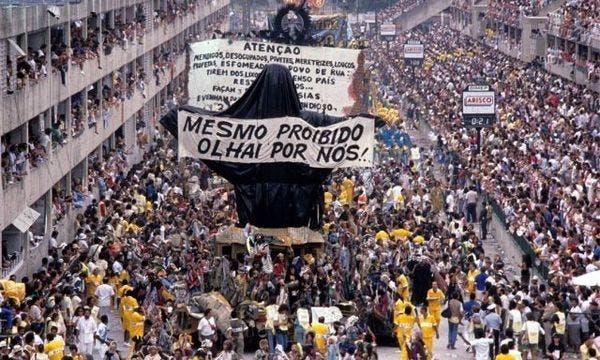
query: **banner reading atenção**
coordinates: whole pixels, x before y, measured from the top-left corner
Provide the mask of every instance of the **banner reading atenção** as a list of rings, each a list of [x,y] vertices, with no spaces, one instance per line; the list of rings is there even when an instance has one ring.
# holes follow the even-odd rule
[[[278,63],[288,67],[294,79],[303,110],[325,112],[331,115],[345,115],[350,113],[352,107],[359,98],[351,89],[353,81],[363,81],[354,77],[358,72],[360,50],[320,47],[310,47],[260,42],[232,41],[225,39],[216,39],[191,44],[189,79],[188,88],[190,97],[189,104],[213,111],[222,111],[238,99],[252,83],[266,64]]]
[[[238,119],[201,115],[181,110],[178,115],[178,156],[183,157],[239,163],[264,163],[283,162],[304,163],[316,168],[363,167],[372,166],[373,160],[374,132],[374,124],[372,119],[357,117],[324,127],[314,127],[299,118],[289,117],[256,120]]]

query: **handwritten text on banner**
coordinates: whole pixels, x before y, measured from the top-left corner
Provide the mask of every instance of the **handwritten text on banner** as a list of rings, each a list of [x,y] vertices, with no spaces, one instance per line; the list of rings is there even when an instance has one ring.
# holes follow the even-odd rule
[[[240,163],[264,163],[283,162],[304,163],[316,168],[363,167],[373,166],[374,126],[372,119],[358,117],[325,127],[313,127],[302,119],[290,117],[255,120],[243,120],[201,115],[180,110],[178,117],[178,144],[179,156],[201,159]]]
[[[331,115],[342,115],[349,114],[352,107],[358,99],[351,90],[352,84],[360,66],[358,61],[360,50],[319,47],[309,47],[270,43],[238,41],[231,41],[223,39],[216,39],[191,44],[189,79],[188,86],[190,97],[189,104],[214,111],[222,111],[238,99],[254,81],[265,65],[277,62],[287,67],[292,74],[303,109],[310,111],[325,112]]]

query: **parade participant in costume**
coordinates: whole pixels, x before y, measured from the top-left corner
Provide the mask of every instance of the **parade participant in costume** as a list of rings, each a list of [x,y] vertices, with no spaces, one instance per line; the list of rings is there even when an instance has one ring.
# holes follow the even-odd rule
[[[424,306],[421,309],[421,314],[418,320],[418,324],[422,332],[424,342],[429,355],[428,359],[431,359],[433,352],[433,347],[434,337],[439,339],[438,325],[433,316],[429,313],[428,308]]]
[[[405,310],[401,313],[395,311],[400,309],[395,309],[394,320],[394,324],[396,328],[395,333],[396,339],[397,339],[401,355],[401,360],[408,360],[409,352],[406,344],[412,334],[413,329],[416,322],[415,314],[411,305],[407,305],[402,309]]]

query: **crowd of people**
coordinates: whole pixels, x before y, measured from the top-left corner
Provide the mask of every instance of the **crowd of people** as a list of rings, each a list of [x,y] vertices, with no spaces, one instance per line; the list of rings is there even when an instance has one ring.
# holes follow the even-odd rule
[[[599,102],[592,91],[551,75],[535,65],[524,65],[437,23],[409,35],[427,45],[424,67],[411,70],[389,51],[401,53],[402,40],[387,44],[371,38],[371,48],[365,51],[379,102],[405,110],[405,120],[426,121],[433,130],[432,146],[411,142],[401,121],[380,129],[381,141],[377,164],[373,168],[338,170],[324,185],[323,246],[303,250],[279,246],[277,240],[261,240],[260,231],[246,225],[243,236],[248,248],[238,255],[217,247],[215,239],[224,229],[236,224],[235,195],[230,186],[219,181],[201,161],[179,160],[169,137],[158,125],[141,144],[150,147],[140,163],[129,166],[126,149],[120,138],[114,150],[105,149],[102,158],[91,157],[87,181],[75,179],[70,195],[57,190],[53,202],[57,226],[49,241],[49,255],[31,278],[9,279],[23,284],[23,294],[4,285],[0,308],[1,334],[9,335],[0,345],[0,359],[78,359],[93,355],[102,359],[239,359],[252,348],[254,359],[378,359],[378,346],[392,339],[399,345],[401,359],[430,359],[438,357],[434,344],[441,341],[452,354],[462,341],[477,359],[517,360],[531,358],[564,359],[566,351],[579,352],[582,360],[595,359],[599,352],[596,337],[600,335],[600,289],[571,285],[571,278],[600,269]],[[477,152],[476,132],[463,129],[461,117],[461,91],[469,84],[485,81],[497,91],[498,122],[483,131],[481,152]],[[520,273],[510,275],[507,259],[484,252],[494,204],[511,233],[528,240],[538,257],[523,259]],[[102,96],[125,97],[131,86],[140,86],[134,74],[117,75]],[[23,150],[2,141],[3,173],[15,174]],[[332,321],[311,310],[335,306],[346,313],[344,320]],[[75,210],[75,234],[61,234],[60,225]],[[62,141],[60,124],[44,132],[45,142]],[[548,280],[534,275],[532,265],[538,260],[550,269]],[[122,323],[123,343],[109,337],[113,322]],[[184,92],[179,88],[164,110],[185,103]],[[438,339],[442,327],[448,327],[448,339]],[[388,11],[390,17],[402,9],[401,5]],[[402,152],[392,148],[402,142]]]
[[[488,4],[488,11],[486,16],[497,21],[508,24],[515,27],[519,26],[521,16],[536,16],[544,7],[557,0],[513,0],[509,1],[503,0],[491,0]]]
[[[550,14],[549,19],[548,26],[557,30],[561,36],[572,41],[580,42],[587,45],[591,40],[600,38],[600,1],[594,0],[589,1],[569,1],[563,5],[560,9]]]
[[[400,16],[404,13],[409,11],[415,7],[425,2],[427,0],[401,0],[394,3],[394,4],[380,11],[379,14],[381,17],[383,23],[390,23]]]
[[[379,69],[381,83],[396,91],[391,98],[399,107],[405,99],[421,108],[420,116],[432,126],[438,146],[451,154],[453,160],[446,165],[448,174],[458,173],[464,182],[472,183],[501,208],[509,231],[515,235],[527,239],[538,255],[536,259],[549,267],[549,282],[540,290],[525,292],[532,302],[545,316],[558,301],[561,309],[571,314],[567,322],[572,332],[567,334],[565,344],[571,348],[578,348],[582,336],[595,333],[589,313],[593,300],[588,290],[569,286],[571,277],[598,270],[600,255],[600,246],[597,241],[600,228],[600,211],[598,207],[598,134],[600,101],[596,93],[547,73],[539,66],[521,64],[448,28],[433,26],[427,30],[410,34],[427,45],[427,59],[423,68],[412,72],[399,61],[387,60],[388,49],[379,43],[379,56],[373,57],[373,69]],[[467,85],[484,81],[497,91],[498,120],[491,128],[483,130],[481,155],[476,152],[476,132],[463,129],[461,117],[461,92]],[[460,192],[445,199],[448,207],[461,197]],[[551,331],[547,331],[546,344],[550,344]],[[448,38],[456,39],[450,44],[442,40]],[[521,278],[526,285],[530,278]]]
[[[109,26],[107,20],[96,20],[96,14],[90,14],[90,24],[102,21],[102,27],[89,25],[84,32],[84,24],[78,20],[69,24],[71,37],[69,46],[60,36],[53,36],[50,48],[44,43],[36,49],[29,47],[24,55],[18,56],[14,59],[7,57],[7,82],[9,95],[47,76],[49,71],[60,73],[62,83],[65,84],[68,70],[72,67],[78,68],[80,72],[84,75],[84,63],[93,60],[97,61],[98,66],[101,70],[101,53],[108,57],[116,46],[127,49],[133,44],[143,44],[143,37],[146,32],[145,19],[142,7],[138,5],[135,9],[133,18],[123,21],[121,17],[116,14],[113,26]],[[155,12],[154,22],[155,26],[163,25],[164,30],[177,19],[197,11],[198,6],[205,6],[206,2],[196,0],[183,3],[171,0],[166,2],[165,9],[160,9]],[[46,67],[51,64],[51,70]]]

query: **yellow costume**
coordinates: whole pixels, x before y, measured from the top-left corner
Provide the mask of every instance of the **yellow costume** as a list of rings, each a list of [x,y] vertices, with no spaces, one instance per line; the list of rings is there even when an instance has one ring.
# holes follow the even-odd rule
[[[467,274],[467,290],[469,294],[471,293],[475,293],[475,277],[479,274],[479,270],[475,269],[471,270],[469,270]]]
[[[401,360],[408,360],[408,351],[406,347],[406,339],[409,339],[412,333],[412,330],[416,320],[415,316],[413,314],[409,315],[402,313],[397,316],[395,312],[394,323],[396,327],[396,336],[400,350],[401,354]]]
[[[311,329],[315,334],[315,346],[318,351],[323,354],[326,354],[327,344],[326,335],[329,335],[330,331],[328,325],[321,323],[311,323]]]
[[[131,296],[126,296],[121,299],[121,304],[119,313],[122,319],[123,323],[123,330],[131,332],[131,324],[129,315],[134,312],[135,309],[139,307],[137,300]]]
[[[353,200],[354,184],[354,182],[348,178],[345,178],[342,182],[341,186],[342,190],[340,196],[340,201],[341,205],[352,204]]]
[[[396,280],[397,284],[397,290],[396,290],[399,296],[401,296],[404,301],[408,301],[410,297],[409,290],[409,285],[407,277],[403,274],[399,275]]]
[[[333,202],[333,195],[331,192],[327,191],[324,194],[324,206],[325,210],[329,210],[330,209]]]
[[[44,353],[48,356],[49,360],[61,360],[63,357],[65,344],[63,340],[60,338],[56,338],[44,345]]]
[[[433,340],[436,333],[436,328],[437,324],[434,317],[430,313],[425,319],[422,315],[419,320],[423,336],[423,340],[430,356],[430,358],[433,353]]]
[[[428,308],[431,316],[435,319],[436,324],[440,323],[441,319],[441,309],[443,301],[445,296],[443,292],[438,288],[436,292],[432,289],[429,289],[427,293]]]
[[[91,297],[95,296],[95,292],[97,287],[102,284],[102,280],[103,278],[100,274],[94,275],[93,273],[89,275],[88,276],[85,281],[86,287],[86,293],[88,298]]]
[[[145,316],[135,311],[125,314],[125,317],[128,318],[130,326],[129,334],[131,339],[135,339],[137,337],[143,337],[144,333],[144,326]]]

